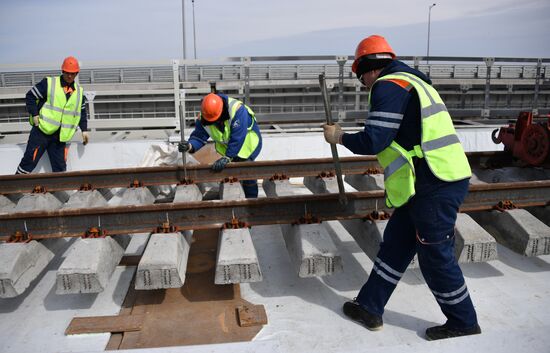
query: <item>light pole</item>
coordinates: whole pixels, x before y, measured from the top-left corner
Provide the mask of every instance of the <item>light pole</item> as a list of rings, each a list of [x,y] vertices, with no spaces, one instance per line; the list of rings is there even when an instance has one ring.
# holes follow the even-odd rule
[[[428,28],[427,47],[427,52],[426,59],[428,65],[429,63],[429,58],[430,40],[430,33],[431,15],[431,11],[434,6],[436,6],[436,3],[431,4],[433,5],[429,5],[428,24]]]
[[[183,46],[183,59],[186,60],[186,44],[185,25],[185,0],[182,0],[182,28]]]
[[[193,22],[193,30],[194,48],[194,57],[195,61],[197,59],[196,46],[196,38],[195,21],[195,13],[194,0],[192,0],[192,4]]]

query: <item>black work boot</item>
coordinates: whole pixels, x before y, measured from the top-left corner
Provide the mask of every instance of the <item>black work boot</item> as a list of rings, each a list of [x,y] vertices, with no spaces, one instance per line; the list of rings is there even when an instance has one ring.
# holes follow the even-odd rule
[[[480,326],[477,324],[471,328],[465,329],[454,329],[448,328],[445,323],[444,325],[431,327],[426,330],[426,339],[430,341],[442,339],[469,335],[480,334],[481,332]]]
[[[343,309],[344,314],[352,319],[361,323],[365,325],[367,329],[373,331],[377,331],[382,329],[383,325],[383,321],[381,316],[376,315],[369,312],[360,305],[357,301],[353,300],[345,303],[344,302]]]

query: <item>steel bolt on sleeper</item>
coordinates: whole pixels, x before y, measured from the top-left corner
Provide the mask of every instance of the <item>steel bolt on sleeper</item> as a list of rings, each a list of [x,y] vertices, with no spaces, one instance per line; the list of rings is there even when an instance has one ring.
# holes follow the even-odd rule
[[[168,221],[164,222],[159,226],[155,229],[154,229],[153,233],[175,233],[179,231],[179,228]]]
[[[105,238],[107,235],[107,231],[99,227],[91,227],[83,234],[82,238]]]
[[[328,178],[335,177],[335,175],[334,173],[329,171],[330,172],[326,172],[324,171],[320,173],[315,177],[318,178]]]
[[[131,188],[136,188],[143,187],[143,183],[137,179],[134,179],[132,183],[128,186]]]
[[[373,211],[365,217],[363,219],[364,221],[368,220],[370,221],[385,220],[389,219],[390,215],[388,212],[375,210],[376,211]]]
[[[499,201],[497,205],[494,206],[494,209],[499,211],[503,212],[506,210],[516,209],[517,208],[512,201],[508,200],[504,200],[506,201]]]
[[[238,178],[234,177],[227,177],[222,180],[223,183],[234,183],[238,182]]]
[[[379,168],[367,168],[363,174],[364,175],[370,175],[379,174],[383,174],[383,170]]]
[[[222,229],[234,229],[251,228],[251,227],[248,223],[240,221],[235,217],[233,217],[231,221],[223,224]]]
[[[37,185],[33,188],[32,193],[47,193],[47,191],[46,187],[45,187],[41,185]]]
[[[195,184],[194,180],[190,178],[185,178],[181,180],[180,180],[178,184],[179,185],[191,185]]]
[[[11,235],[7,241],[7,243],[29,243],[32,239],[33,241],[31,234],[25,231],[24,232],[18,231],[17,231],[12,235]]]
[[[307,204],[304,204],[304,215],[297,220],[291,223],[292,225],[309,224],[320,224],[322,221],[317,217],[312,215],[307,209]]]
[[[80,186],[79,191],[90,191],[94,189],[91,183],[85,183]]]
[[[283,180],[287,180],[290,178],[287,175],[283,174],[275,174],[269,178],[270,181]]]

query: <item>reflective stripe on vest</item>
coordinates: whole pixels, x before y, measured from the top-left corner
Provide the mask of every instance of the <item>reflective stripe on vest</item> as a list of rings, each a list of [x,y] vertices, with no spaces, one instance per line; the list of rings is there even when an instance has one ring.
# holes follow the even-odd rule
[[[51,135],[60,129],[60,142],[68,142],[74,134],[79,124],[81,115],[81,109],[83,97],[83,89],[75,82],[75,90],[68,100],[61,85],[61,81],[60,77],[47,77],[47,94],[46,101],[39,111],[40,118],[39,127],[42,132],[48,135]]]
[[[210,136],[214,140],[216,151],[220,154],[225,156],[231,134],[231,124],[241,106],[245,107],[252,118],[252,122],[247,128],[248,131],[244,141],[237,155],[237,157],[244,159],[248,159],[256,149],[259,143],[259,137],[256,132],[252,129],[256,121],[254,112],[245,104],[238,100],[228,97],[228,110],[230,118],[224,122],[224,129],[223,134],[215,125],[210,125],[205,129]]]
[[[384,168],[384,175],[386,194],[386,203],[388,207],[398,207],[404,205],[415,193],[415,172],[412,157],[425,158],[430,169],[440,180],[451,182],[465,179],[471,177],[471,170],[467,158],[461,145],[446,107],[438,93],[433,87],[412,74],[400,72],[381,77],[377,80],[388,80],[397,78],[409,82],[415,89],[419,97],[421,116],[421,145],[414,146],[413,150],[407,151],[394,141],[385,149],[377,155],[379,162]]]

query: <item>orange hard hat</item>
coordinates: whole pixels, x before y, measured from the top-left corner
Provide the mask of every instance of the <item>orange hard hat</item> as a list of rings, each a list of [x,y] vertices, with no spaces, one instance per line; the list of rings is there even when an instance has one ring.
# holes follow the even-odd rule
[[[77,73],[81,70],[80,69],[78,61],[75,57],[71,56],[64,58],[64,60],[61,69],[65,72],[73,73]]]
[[[203,100],[201,106],[201,112],[202,118],[209,122],[213,122],[217,120],[221,116],[223,108],[223,101],[221,97],[213,93],[209,93],[211,94],[206,95]]]
[[[371,35],[360,42],[357,47],[355,53],[355,59],[352,65],[352,72],[356,73],[357,67],[360,58],[371,54],[373,59],[389,59],[387,58],[395,59],[396,55],[391,47],[385,39],[385,38],[379,35]]]

